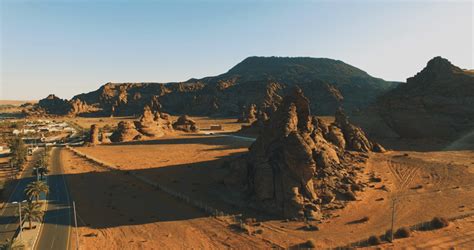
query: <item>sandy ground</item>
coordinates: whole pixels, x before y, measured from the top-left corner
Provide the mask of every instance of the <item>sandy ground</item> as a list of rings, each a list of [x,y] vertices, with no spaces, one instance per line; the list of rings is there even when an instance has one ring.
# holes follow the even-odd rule
[[[66,121],[72,121],[85,129],[89,129],[92,124],[97,124],[100,128],[108,125],[112,127],[116,126],[120,121],[131,121],[138,120],[140,117],[126,116],[124,117],[87,117],[65,118]],[[222,125],[223,130],[230,131],[235,131],[241,128],[242,123],[237,123],[235,118],[226,118],[216,119],[205,117],[191,117],[190,118],[196,121],[199,128],[203,130],[209,130],[211,125]],[[176,121],[179,116],[171,116],[171,121]]]
[[[87,249],[219,249],[233,247],[245,249],[256,248],[271,248],[270,244],[260,239],[243,234],[236,233],[224,222],[207,216],[200,211],[160,191],[154,189],[140,182],[123,172],[107,171],[81,159],[69,151],[62,150],[61,155],[72,199],[76,201],[80,227],[79,231],[81,248]]]
[[[351,203],[344,208],[334,212],[335,217],[319,225],[320,231],[312,232],[300,230],[304,222],[287,222],[279,220],[258,218],[263,221],[262,225],[263,233],[258,237],[282,247],[293,247],[312,238],[316,241],[318,247],[336,247],[363,240],[371,236],[384,234],[390,227],[393,198],[396,198],[395,227],[412,226],[431,220],[435,216],[450,218],[474,213],[474,152],[468,151],[434,152],[392,151],[385,154],[372,154],[365,168],[366,179],[372,172],[382,178],[384,183],[375,183],[359,196],[359,200]],[[149,141],[77,148],[82,152],[111,164],[121,170],[136,171],[154,180],[181,192],[205,201],[226,211],[236,212],[233,207],[224,202],[218,191],[222,186],[221,181],[223,176],[220,168],[222,161],[246,151],[250,143],[242,140],[214,135],[181,134]],[[428,237],[424,242],[431,242],[430,235],[438,232],[423,232],[415,237]],[[366,216],[370,219],[362,224],[354,222]],[[473,223],[468,223],[462,228],[474,229]],[[462,232],[459,236],[453,230],[452,237],[462,237]],[[405,246],[415,246],[404,242]],[[249,211],[239,211],[245,214]],[[455,246],[457,241],[453,241]]]
[[[36,100],[0,100],[0,105],[12,105],[19,106],[25,103],[35,103],[38,101]]]
[[[393,247],[400,248],[435,249],[448,249],[452,247],[463,249],[474,249],[474,216],[453,221],[448,227],[442,229],[431,231],[415,231],[410,238],[400,239],[396,239],[393,244],[387,243],[380,246],[388,249]]]

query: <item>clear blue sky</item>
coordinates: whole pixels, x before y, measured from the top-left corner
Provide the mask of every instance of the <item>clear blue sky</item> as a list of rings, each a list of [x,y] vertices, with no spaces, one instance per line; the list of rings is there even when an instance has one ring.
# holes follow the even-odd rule
[[[57,0],[43,1],[1,0],[1,72],[0,99],[39,99],[52,92],[66,99],[76,94],[93,90],[107,82],[139,82],[150,81],[159,82],[180,81],[223,73],[248,56],[307,56],[339,59],[364,70],[374,76],[386,79],[403,81],[422,69],[428,60],[438,55],[448,58],[453,63],[463,68],[473,68],[473,3],[469,1],[331,1],[167,1]]]

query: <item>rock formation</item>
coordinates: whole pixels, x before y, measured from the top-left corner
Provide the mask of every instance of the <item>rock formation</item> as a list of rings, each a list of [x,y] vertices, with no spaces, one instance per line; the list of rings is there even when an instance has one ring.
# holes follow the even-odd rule
[[[207,77],[200,79],[191,79],[185,82],[171,83],[107,83],[95,91],[74,96],[74,104],[67,104],[68,108],[46,109],[46,113],[67,115],[72,110],[75,115],[85,112],[100,116],[110,116],[139,115],[146,104],[154,111],[196,115],[226,115],[239,116],[243,105],[254,104],[260,109],[270,115],[281,102],[281,97],[288,93],[293,86],[297,85],[301,87],[310,101],[310,106],[315,114],[322,115],[329,115],[334,113],[337,108],[342,105],[349,111],[366,106],[374,100],[376,96],[392,88],[396,83],[388,82],[370,76],[366,72],[337,60],[318,58],[251,57],[249,57],[225,73],[214,77]]]
[[[71,116],[75,116],[82,113],[87,113],[96,111],[96,108],[88,105],[80,99],[73,99],[69,101],[64,99],[61,99],[53,94],[51,94],[45,98],[40,100],[37,105],[28,108],[24,110],[24,114],[32,116],[33,115],[42,115],[44,114],[49,115],[60,116],[64,115]]]
[[[350,150],[362,152],[368,152],[372,151],[377,152],[385,152],[385,150],[380,144],[372,142],[368,139],[364,132],[361,128],[351,124],[342,109],[338,109],[335,115],[335,122],[330,126],[329,133],[329,140],[340,147],[340,148]]]
[[[255,104],[251,104],[247,107],[243,107],[243,110],[241,115],[238,119],[237,122],[244,123],[252,123],[256,120],[257,112],[257,107]]]
[[[164,131],[163,128],[155,118],[159,118],[159,116],[155,117],[155,116],[152,112],[149,106],[145,106],[144,109],[143,113],[140,119],[137,128],[138,126],[138,131],[147,136],[154,137],[159,137],[164,135]]]
[[[173,130],[170,120],[170,116],[165,113],[161,113],[157,111],[153,112],[151,108],[148,105],[143,108],[143,113],[138,121],[130,122],[120,122],[117,128],[111,136],[110,139],[113,142],[121,142],[133,140],[141,139],[145,137],[154,137],[152,138],[160,137]]]
[[[118,127],[117,128],[112,134],[109,139],[113,142],[124,142],[141,139],[142,135],[138,132],[133,122],[129,121],[122,121],[118,123]]]
[[[321,216],[320,211],[321,207],[334,201],[337,194],[348,199],[354,199],[354,195],[351,185],[357,185],[356,171],[352,165],[344,163],[345,148],[354,148],[360,151],[367,152],[373,148],[366,138],[362,131],[349,123],[343,112],[338,112],[339,120],[330,126],[317,117],[311,116],[309,102],[300,89],[296,87],[291,94],[284,97],[281,104],[265,125],[265,127],[254,143],[250,146],[248,154],[230,164],[231,174],[224,182],[230,186],[238,186],[236,190],[245,190],[250,194],[250,198],[258,207],[270,210],[287,218],[302,217],[317,219]],[[339,129],[338,138],[345,143],[331,143],[326,139],[330,137],[332,126]]]
[[[180,130],[186,132],[198,132],[199,130],[199,128],[197,126],[195,121],[191,119],[186,115],[183,115],[179,117],[176,122],[172,123],[174,124],[172,125],[175,130]]]
[[[407,79],[407,82],[378,98],[377,107],[378,112],[388,126],[396,132],[400,137],[407,138],[431,138],[452,140],[457,138],[471,130],[474,125],[474,72],[461,69],[453,65],[446,59],[440,57],[436,57],[429,61],[424,69],[413,77]]]
[[[259,111],[257,114],[257,116],[256,120],[249,125],[242,125],[241,129],[238,132],[238,133],[254,135],[257,135],[261,133],[267,123],[269,119],[268,115],[264,112],[263,111]]]
[[[53,94],[49,94],[46,98],[39,100],[38,105],[39,108],[43,109],[46,113],[54,115],[61,115],[68,114],[71,108],[71,106],[68,102],[67,100],[61,99]]]
[[[90,139],[90,143],[93,145],[99,144],[99,129],[97,125],[96,124],[92,124],[90,128],[90,136],[89,134]]]

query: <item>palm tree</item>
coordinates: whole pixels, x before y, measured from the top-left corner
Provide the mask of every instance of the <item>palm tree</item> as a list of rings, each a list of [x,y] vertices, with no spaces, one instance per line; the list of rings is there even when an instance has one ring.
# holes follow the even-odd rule
[[[12,238],[14,239],[7,239],[4,244],[0,246],[0,249],[5,250],[21,249],[25,249],[25,245],[22,241],[17,238]]]
[[[45,175],[49,173],[49,169],[45,166],[41,166],[43,167],[39,167],[37,171],[41,178],[40,179],[42,180],[44,176]]]
[[[31,224],[32,222],[33,221],[41,221],[44,213],[41,209],[41,204],[38,203],[28,202],[27,205],[22,208],[22,214],[24,219],[22,223],[27,220],[29,223],[29,227],[31,230],[32,226]]]
[[[33,200],[34,197],[38,203],[39,197],[43,191],[46,195],[49,191],[49,188],[47,184],[45,182],[41,181],[34,181],[26,186],[25,193],[28,196],[29,200]]]

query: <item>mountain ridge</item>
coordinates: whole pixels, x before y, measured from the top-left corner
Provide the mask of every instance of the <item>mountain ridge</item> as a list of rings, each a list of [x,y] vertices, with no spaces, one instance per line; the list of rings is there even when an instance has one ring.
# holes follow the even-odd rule
[[[333,114],[338,107],[343,106],[349,111],[362,108],[370,104],[380,94],[394,87],[399,83],[386,81],[371,76],[364,71],[338,60],[323,58],[301,57],[261,57],[253,56],[245,59],[223,74],[198,79],[192,78],[183,82],[157,83],[150,82],[134,83],[108,83],[93,91],[76,95],[68,102],[75,102],[80,108],[67,112],[52,112],[76,115],[89,112],[87,106],[92,106],[96,115],[134,115],[143,110],[143,105],[150,105],[162,109],[166,112],[197,115],[238,115],[244,107],[253,104],[257,105],[260,109],[270,113],[277,105],[282,96],[286,94],[288,88],[295,85],[300,86],[307,95],[311,102],[311,107],[315,113],[320,115]],[[53,110],[43,102],[45,110]]]

